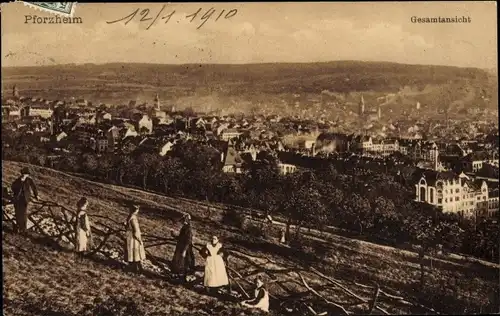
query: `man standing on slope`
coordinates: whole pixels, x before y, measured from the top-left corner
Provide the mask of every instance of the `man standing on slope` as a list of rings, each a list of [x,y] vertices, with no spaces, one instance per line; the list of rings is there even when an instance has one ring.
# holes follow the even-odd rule
[[[32,191],[36,199],[38,200],[38,192],[36,186],[34,182],[30,177],[30,173],[28,168],[24,167],[21,171],[21,176],[15,180],[11,187],[13,194],[13,201],[15,212],[16,222],[15,231],[22,234],[26,233],[27,227],[29,209],[31,201],[31,197]]]

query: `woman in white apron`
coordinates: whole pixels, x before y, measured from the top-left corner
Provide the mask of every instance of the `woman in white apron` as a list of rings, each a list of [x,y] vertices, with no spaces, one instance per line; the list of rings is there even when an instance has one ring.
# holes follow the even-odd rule
[[[134,272],[138,273],[142,270],[142,266],[141,262],[146,258],[145,252],[138,220],[137,215],[139,211],[139,206],[135,205],[132,208],[125,224],[126,228],[125,261],[129,263],[131,267]]]
[[[210,242],[202,249],[200,254],[206,259],[204,281],[204,285],[210,293],[211,288],[219,288],[225,286],[229,286],[229,282],[224,260],[226,254],[221,244],[216,236],[213,236],[211,244]]]
[[[259,309],[265,312],[269,312],[269,295],[267,291],[264,287],[264,285],[263,281],[259,278],[257,278],[256,283],[256,288],[254,292],[254,299],[252,300],[247,300],[242,302],[241,305],[247,307],[257,309]]]
[[[83,261],[85,253],[89,250],[89,246],[91,234],[90,222],[88,216],[86,212],[88,205],[88,200],[83,196],[77,203],[77,207],[78,211],[76,219],[75,232],[75,236],[76,238],[75,243],[76,261]]]

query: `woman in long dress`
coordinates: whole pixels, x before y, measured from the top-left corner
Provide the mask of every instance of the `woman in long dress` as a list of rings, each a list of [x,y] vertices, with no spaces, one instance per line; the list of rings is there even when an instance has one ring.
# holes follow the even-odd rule
[[[139,273],[142,269],[142,262],[146,257],[140,229],[137,215],[139,211],[139,206],[135,205],[131,209],[130,213],[125,223],[126,227],[126,234],[125,257],[125,261],[128,262],[134,272]]]
[[[212,242],[207,244],[201,251],[201,255],[206,259],[204,281],[204,285],[210,293],[211,288],[219,288],[225,286],[229,287],[229,283],[228,276],[226,270],[224,259],[227,255],[217,237],[213,235]]]
[[[76,238],[75,243],[76,261],[83,261],[85,254],[89,249],[89,246],[91,234],[90,220],[86,212],[88,205],[88,200],[83,196],[77,203],[77,207],[78,211],[76,219],[75,232],[75,236]]]
[[[172,273],[177,275],[181,275],[185,282],[188,273],[195,270],[195,260],[192,245],[192,241],[193,237],[191,223],[191,216],[187,213],[184,218],[184,224],[177,238],[177,242],[175,251],[174,256],[171,263]]]

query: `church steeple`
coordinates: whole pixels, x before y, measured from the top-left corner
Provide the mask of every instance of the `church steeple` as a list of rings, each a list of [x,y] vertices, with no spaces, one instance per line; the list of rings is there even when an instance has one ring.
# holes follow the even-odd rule
[[[365,104],[363,95],[361,95],[361,98],[359,104],[359,115],[360,115],[364,114],[365,110]]]

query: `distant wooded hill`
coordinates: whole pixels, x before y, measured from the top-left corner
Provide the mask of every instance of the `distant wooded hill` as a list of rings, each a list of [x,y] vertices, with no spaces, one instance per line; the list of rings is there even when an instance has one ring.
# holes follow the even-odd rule
[[[456,99],[457,91],[471,88],[477,91],[476,95],[480,97],[487,96],[490,100],[497,97],[497,77],[482,69],[445,66],[419,65],[412,65],[383,62],[338,61],[317,63],[276,63],[235,65],[213,64],[194,64],[174,65],[125,63],[66,65],[2,68],[2,74],[4,93],[8,93],[15,83],[21,91],[32,94],[44,95],[49,93],[56,94],[58,98],[66,98],[71,96],[121,101],[128,103],[127,99],[153,99],[155,93],[159,90],[162,100],[191,96],[217,95],[252,100],[256,99],[269,100],[269,96],[275,95],[308,94],[319,94],[325,90],[342,94],[354,92],[394,93],[409,85],[413,91],[423,91],[430,86],[439,87],[442,100],[443,89],[451,102]],[[427,98],[432,100],[437,99],[428,93]],[[475,104],[476,100],[470,102]]]
[[[33,77],[43,77],[47,76],[55,78],[63,76],[107,80],[105,81],[123,80],[130,83],[148,83],[154,85],[178,85],[180,80],[187,84],[199,84],[203,82],[210,84],[254,84],[271,87],[278,91],[288,88],[304,88],[310,90],[320,90],[327,89],[340,92],[350,91],[379,90],[397,89],[402,86],[411,85],[440,84],[462,79],[477,80],[487,80],[489,74],[482,69],[472,68],[462,68],[446,66],[412,65],[382,62],[339,61],[320,63],[276,63],[235,65],[213,64],[195,64],[175,65],[122,63],[102,64],[64,65],[3,68],[2,73],[7,79],[12,76]]]

